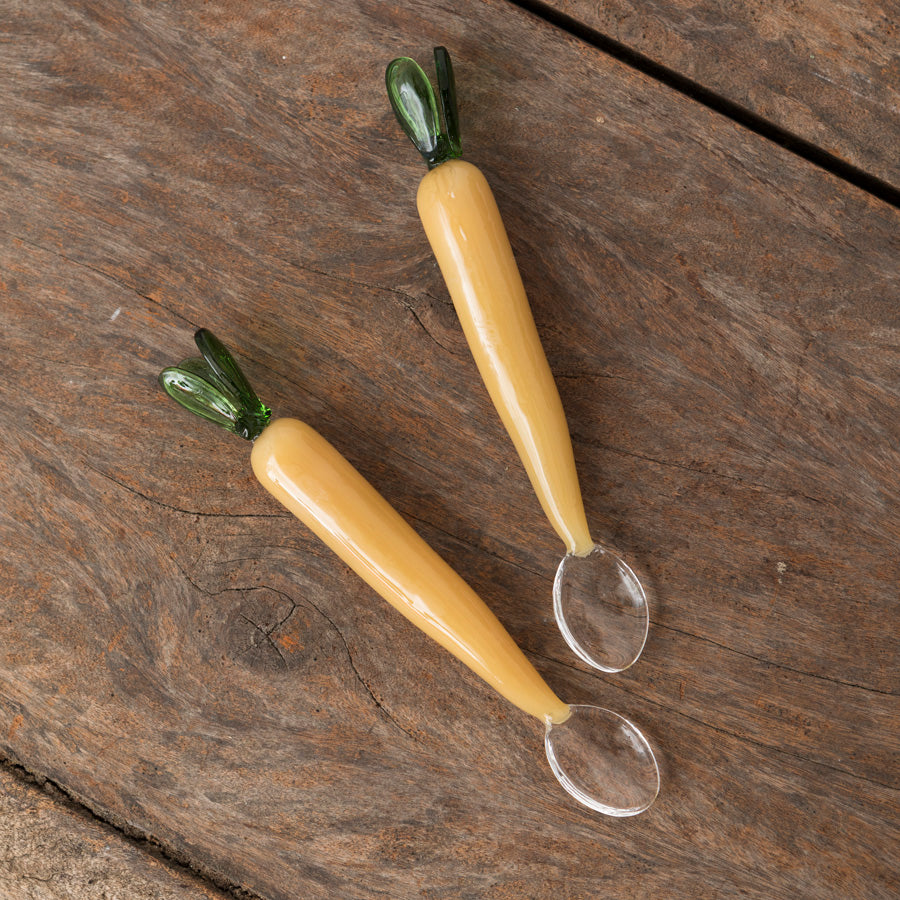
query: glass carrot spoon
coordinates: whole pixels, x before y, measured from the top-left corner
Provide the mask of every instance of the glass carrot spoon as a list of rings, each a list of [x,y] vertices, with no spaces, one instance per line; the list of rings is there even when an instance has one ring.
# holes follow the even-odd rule
[[[545,749],[554,774],[571,796],[592,809],[613,816],[633,816],[649,807],[659,791],[659,772],[651,748],[639,729],[620,715],[598,707],[566,704],[550,689],[488,607],[337,450],[311,427],[291,417],[270,421],[270,411],[260,401],[229,352],[209,331],[201,329],[194,336],[203,358],[191,358],[160,373],[160,383],[169,395],[187,409],[253,442],[251,466],[261,484],[312,531],[386,601],[475,672],[506,699],[545,724]]]
[[[430,168],[420,183],[417,196],[418,211],[484,383],[522,461],[547,518],[565,544],[566,553],[557,570],[553,588],[554,610],[560,630],[575,653],[586,662],[606,672],[618,672],[634,663],[642,652],[649,626],[648,604],[641,584],[627,564],[610,549],[595,543],[589,533],[576,470],[572,445],[560,398],[543,350],[512,250],[490,187],[478,168],[462,160],[454,78],[448,52],[439,46],[434,52],[445,130],[440,127],[434,91],[424,71],[410,58],[398,58],[386,70],[387,93],[399,122]]]

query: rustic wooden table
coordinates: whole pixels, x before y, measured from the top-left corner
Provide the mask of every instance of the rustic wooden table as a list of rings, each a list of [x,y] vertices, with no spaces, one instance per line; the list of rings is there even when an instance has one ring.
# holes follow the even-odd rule
[[[900,720],[897,619],[900,608],[900,282],[898,278],[900,67],[896,1],[798,4],[525,2],[141,2],[118,0],[8,0],[0,4],[0,352],[3,365],[0,533],[0,751],[8,793],[25,772],[54,788],[40,804],[16,786],[25,819],[59,802],[65,829],[104,829],[104,842],[143,840],[203,878],[191,891],[256,898],[895,898],[900,890]],[[663,790],[650,812],[626,821],[597,816],[569,801],[545,765],[540,724],[510,706],[390,609],[258,487],[243,444],[177,410],[156,387],[160,368],[192,353],[192,331],[203,324],[232,344],[264,399],[320,429],[480,593],[560,695],[625,712],[645,729],[661,759]],[[551,619],[550,588],[560,550],[479,379],[416,215],[414,194],[423,166],[391,117],[382,69],[397,54],[427,59],[436,43],[454,54],[467,158],[484,169],[498,197],[570,423],[591,526],[635,565],[652,593],[651,634],[640,663],[619,676],[600,675],[573,658]],[[0,843],[0,888],[18,900],[63,879]]]

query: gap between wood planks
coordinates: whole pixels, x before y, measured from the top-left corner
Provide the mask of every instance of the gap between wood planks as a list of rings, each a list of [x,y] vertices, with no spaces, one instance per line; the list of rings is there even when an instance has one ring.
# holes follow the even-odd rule
[[[187,874],[205,887],[221,891],[223,898],[231,897],[235,900],[264,900],[260,896],[238,885],[231,883],[209,871],[196,867],[191,860],[167,847],[153,837],[114,819],[102,815],[62,784],[48,777],[34,774],[21,763],[0,753],[0,772],[23,785],[40,789],[60,808],[69,810],[83,817],[86,822],[95,824],[119,840],[163,861],[172,872]]]
[[[844,181],[895,207],[900,209],[900,189],[853,165],[807,140],[775,124],[750,110],[609,36],[554,8],[541,0],[506,0],[512,4],[674,90]]]

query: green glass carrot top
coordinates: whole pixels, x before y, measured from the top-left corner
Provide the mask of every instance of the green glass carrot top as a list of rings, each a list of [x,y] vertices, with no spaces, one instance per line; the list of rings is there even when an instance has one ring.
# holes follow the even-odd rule
[[[385,77],[388,94],[393,110],[404,131],[422,155],[430,169],[448,160],[460,157],[462,153],[455,83],[451,61],[446,49],[438,46],[434,51],[441,110],[443,116],[444,128],[440,123],[434,90],[423,70],[415,61],[407,57],[395,59],[388,66]]]
[[[209,330],[201,329],[195,333],[195,341],[202,356],[184,359],[179,365],[164,369],[159,376],[161,387],[178,403],[197,415],[213,422],[245,439],[253,441],[260,435],[270,420],[271,412],[259,399],[227,348]]]

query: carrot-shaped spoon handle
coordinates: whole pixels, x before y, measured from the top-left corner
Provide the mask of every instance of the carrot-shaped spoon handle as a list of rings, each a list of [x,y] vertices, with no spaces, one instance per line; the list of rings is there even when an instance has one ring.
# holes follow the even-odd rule
[[[644,647],[649,621],[647,601],[637,577],[617,554],[594,543],[587,524],[570,436],[558,390],[544,352],[516,262],[493,194],[481,170],[462,159],[454,77],[448,52],[443,47],[434,50],[445,127],[441,129],[434,92],[426,75],[411,58],[392,60],[386,71],[387,92],[398,120],[430,168],[417,189],[417,207],[427,237],[435,255],[481,377],[524,466],[542,508],[567,550],[554,582],[554,608],[560,629],[575,652],[584,660],[606,671],[620,671],[635,662]]]
[[[400,613],[453,654],[512,703],[545,723],[547,752],[554,772],[567,790],[588,806],[611,815],[632,815],[648,807],[658,791],[658,773],[651,749],[640,731],[623,717],[599,708],[567,705],[554,694],[485,603],[333,446],[308,425],[294,418],[270,419],[269,409],[258,399],[229,352],[209,331],[201,330],[194,337],[202,355],[162,371],[159,381],[168,394],[188,409],[253,442],[251,465],[260,483]]]

